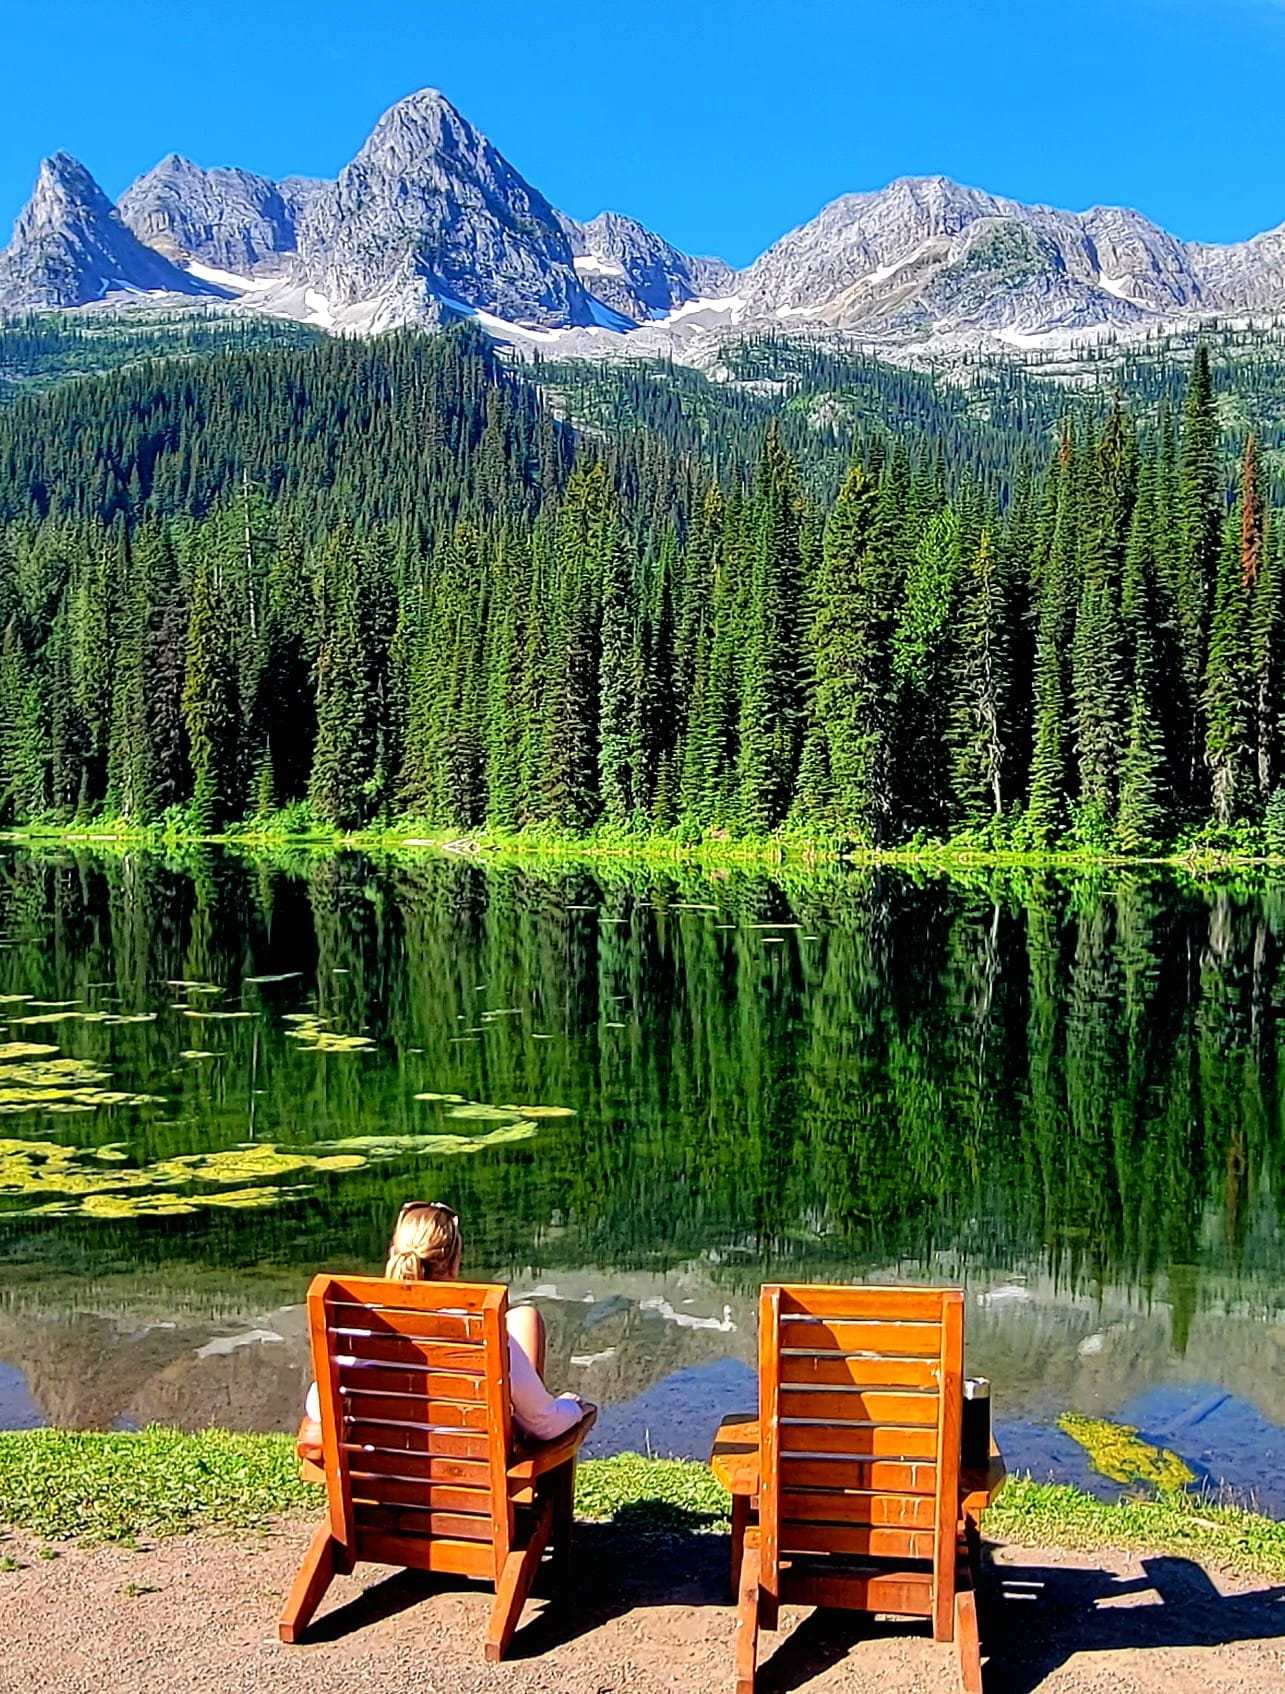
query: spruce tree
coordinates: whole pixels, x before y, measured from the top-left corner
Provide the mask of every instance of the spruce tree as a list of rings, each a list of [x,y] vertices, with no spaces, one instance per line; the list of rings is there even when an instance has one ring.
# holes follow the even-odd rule
[[[759,463],[751,509],[752,551],[739,724],[738,788],[742,827],[754,834],[768,834],[783,821],[792,799],[802,738],[802,709],[800,668],[802,589],[799,544],[799,496],[795,471],[775,423],[769,429]]]
[[[1002,588],[990,532],[984,530],[976,554],[964,564],[957,580],[953,620],[948,737],[950,756],[950,824],[954,830],[978,830],[1002,814],[1008,696],[1011,688],[1008,643]]]
[[[204,836],[219,831],[232,817],[237,784],[239,710],[236,695],[236,663],[230,640],[232,613],[223,595],[217,558],[204,554],[196,565],[187,633],[185,678],[182,702],[193,781],[190,815],[193,829]]]
[[[821,563],[813,595],[814,613],[810,635],[811,689],[808,712],[807,786],[803,797],[806,813],[836,829],[851,830],[875,845],[890,839],[893,825],[893,745],[891,733],[892,627],[885,574],[875,550],[879,491],[856,464],[849,471],[824,529]]]

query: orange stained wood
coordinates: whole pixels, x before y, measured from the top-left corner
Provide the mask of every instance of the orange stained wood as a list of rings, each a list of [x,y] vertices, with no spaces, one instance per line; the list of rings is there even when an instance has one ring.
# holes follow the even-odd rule
[[[596,1416],[592,1411],[557,1442],[525,1445],[515,1437],[510,1410],[506,1290],[494,1284],[388,1282],[383,1279],[323,1275],[315,1278],[308,1295],[309,1329],[321,1411],[320,1448],[300,1446],[304,1477],[325,1482],[328,1520],[317,1532],[282,1614],[279,1631],[284,1641],[298,1640],[334,1576],[363,1560],[488,1580],[497,1590],[485,1645],[487,1658],[501,1658],[507,1650],[545,1548],[552,1544],[563,1565],[570,1536],[576,1455]]]
[[[713,1472],[733,1496],[733,1581],[738,1590],[737,1694],[751,1694],[759,1629],[773,1628],[781,1601],[925,1616],[938,1640],[958,1639],[961,1679],[970,1694],[980,1685],[980,1661],[967,1552],[977,1515],[1002,1487],[1005,1469],[996,1451],[985,1471],[963,1472],[960,1463],[964,1299],[957,1289],[768,1286],[762,1290],[759,1336],[760,1415],[725,1418],[711,1458]]]

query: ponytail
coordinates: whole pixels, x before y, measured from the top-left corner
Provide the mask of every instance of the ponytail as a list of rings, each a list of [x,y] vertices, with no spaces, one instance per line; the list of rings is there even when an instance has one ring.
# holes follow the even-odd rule
[[[402,1209],[390,1241],[384,1275],[388,1280],[423,1281],[446,1280],[456,1274],[462,1247],[462,1241],[458,1217],[450,1208],[437,1204],[412,1203]]]

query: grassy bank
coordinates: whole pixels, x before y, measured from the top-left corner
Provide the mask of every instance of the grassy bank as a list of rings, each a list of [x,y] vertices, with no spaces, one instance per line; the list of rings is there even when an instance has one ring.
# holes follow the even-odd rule
[[[481,859],[581,866],[607,862],[657,867],[684,867],[708,871],[848,866],[900,868],[909,871],[965,871],[970,869],[1085,870],[1133,866],[1163,868],[1199,877],[1242,869],[1285,870],[1285,854],[1245,840],[1199,839],[1145,855],[1081,846],[1024,850],[969,840],[921,841],[878,850],[841,838],[791,833],[767,836],[703,837],[679,832],[639,832],[599,829],[581,835],[542,827],[515,832],[483,831],[461,833],[416,826],[346,832],[315,823],[293,828],[271,819],[249,821],[212,835],[165,826],[140,827],[117,820],[99,820],[54,827],[33,826],[0,831],[0,840],[28,848],[88,847],[100,852],[158,851],[183,855],[214,845],[250,854],[358,852],[394,856],[434,851]]]
[[[158,1428],[136,1434],[86,1434],[45,1430],[0,1434],[0,1527],[28,1532],[50,1542],[71,1537],[128,1543],[199,1529],[246,1533],[264,1530],[277,1515],[319,1512],[319,1490],[299,1480],[291,1436],[238,1435],[216,1430],[189,1436]],[[1132,1549],[1193,1556],[1263,1576],[1285,1578],[1285,1522],[1179,1495],[1154,1499],[1121,1497],[1117,1503],[1104,1504],[1073,1487],[1012,1479],[984,1521],[987,1536],[1031,1546]],[[626,1455],[581,1464],[577,1496],[578,1516],[596,1521],[614,1520],[642,1538],[728,1529],[728,1499],[703,1464]]]

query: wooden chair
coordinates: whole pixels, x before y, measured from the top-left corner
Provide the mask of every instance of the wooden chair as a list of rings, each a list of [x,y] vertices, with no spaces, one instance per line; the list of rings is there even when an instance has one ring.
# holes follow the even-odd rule
[[[496,1596],[485,1641],[485,1658],[499,1661],[507,1651],[546,1547],[552,1541],[559,1573],[566,1574],[572,1528],[576,1455],[597,1414],[591,1408],[574,1428],[554,1441],[524,1446],[514,1440],[508,1385],[507,1294],[503,1286],[465,1283],[403,1283],[374,1278],[319,1275],[309,1287],[308,1304],[312,1354],[321,1407],[322,1466],[303,1465],[327,1490],[328,1516],[314,1536],[280,1618],[280,1639],[298,1641],[336,1573],[349,1573],[360,1560],[477,1578],[495,1583]]]
[[[953,1289],[768,1285],[762,1289],[759,1332],[760,1438],[757,1527],[749,1527],[742,1512],[733,1553],[733,1572],[739,1568],[736,1667],[736,1694],[754,1694],[759,1626],[775,1629],[781,1602],[930,1618],[935,1640],[956,1640],[964,1694],[981,1694],[981,1669],[975,1602],[960,1506],[963,1294]]]

